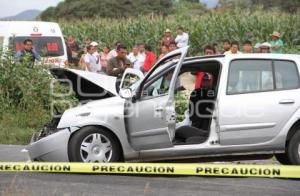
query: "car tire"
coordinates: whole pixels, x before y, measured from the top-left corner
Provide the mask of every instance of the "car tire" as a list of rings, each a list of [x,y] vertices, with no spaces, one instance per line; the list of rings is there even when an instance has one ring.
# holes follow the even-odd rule
[[[275,156],[278,162],[283,165],[291,165],[291,163],[286,153],[281,153],[283,154],[275,154]]]
[[[296,165],[300,165],[300,130],[298,130],[292,137],[288,145],[288,157],[291,163],[291,164]]]
[[[89,126],[81,129],[76,132],[72,137],[69,142],[68,149],[69,160],[72,162],[117,162],[121,161],[121,147],[116,137],[110,132],[102,128],[94,126]]]

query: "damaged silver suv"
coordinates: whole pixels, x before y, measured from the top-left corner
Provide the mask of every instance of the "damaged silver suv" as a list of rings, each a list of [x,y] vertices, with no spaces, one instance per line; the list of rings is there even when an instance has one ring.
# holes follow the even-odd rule
[[[65,111],[61,117],[52,124],[52,128],[46,128],[37,134],[26,148],[31,160],[48,161],[103,162],[115,162],[120,161],[178,159],[201,157],[223,157],[243,155],[244,156],[275,155],[280,163],[300,165],[300,86],[299,77],[300,57],[296,55],[250,54],[185,58],[188,47],[171,52],[157,63],[145,77],[137,70],[129,69],[125,71],[120,87],[120,91],[116,93],[115,79],[109,78],[105,84],[104,80],[83,72],[65,69],[57,69],[51,72],[59,78],[69,78],[79,99],[88,102],[79,106]],[[178,113],[176,113],[176,97],[177,93],[184,93],[188,104],[184,120],[178,122]]]

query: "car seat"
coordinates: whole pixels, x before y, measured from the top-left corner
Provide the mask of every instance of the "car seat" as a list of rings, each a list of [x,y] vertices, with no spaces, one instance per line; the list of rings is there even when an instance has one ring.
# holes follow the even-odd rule
[[[191,122],[191,126],[182,126],[177,129],[175,133],[175,139],[180,143],[191,144],[200,143],[204,142],[207,138],[209,134],[212,117],[212,113],[214,109],[214,106],[215,92],[213,89],[213,76],[208,73],[204,73],[202,78],[201,87],[193,90],[190,96],[189,111],[189,118]]]

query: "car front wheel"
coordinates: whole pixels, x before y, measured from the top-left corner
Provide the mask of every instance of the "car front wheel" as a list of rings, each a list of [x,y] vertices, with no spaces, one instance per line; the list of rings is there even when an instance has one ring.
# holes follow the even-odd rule
[[[104,129],[94,126],[89,126],[81,129],[76,132],[71,139],[69,143],[68,149],[69,159],[72,162],[116,162],[120,161],[121,155],[121,148],[119,143],[115,136],[110,132]]]
[[[300,165],[300,130],[298,130],[292,137],[289,143],[288,148],[288,155],[289,159],[293,165]]]

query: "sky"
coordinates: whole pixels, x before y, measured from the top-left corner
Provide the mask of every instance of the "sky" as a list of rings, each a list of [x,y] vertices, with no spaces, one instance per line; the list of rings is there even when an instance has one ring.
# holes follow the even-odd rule
[[[0,0],[0,18],[9,16],[13,16],[22,12],[23,11],[30,9],[44,10],[50,6],[56,6],[60,1],[64,1],[62,0]],[[219,0],[201,0],[202,2],[207,3],[208,7],[214,7],[218,1]]]
[[[218,2],[218,0],[199,0],[202,2],[207,4],[207,7],[212,8],[216,6]]]
[[[0,0],[0,18],[9,16],[13,16],[22,12],[23,11],[30,9],[44,10],[50,6],[56,6],[61,0]]]

